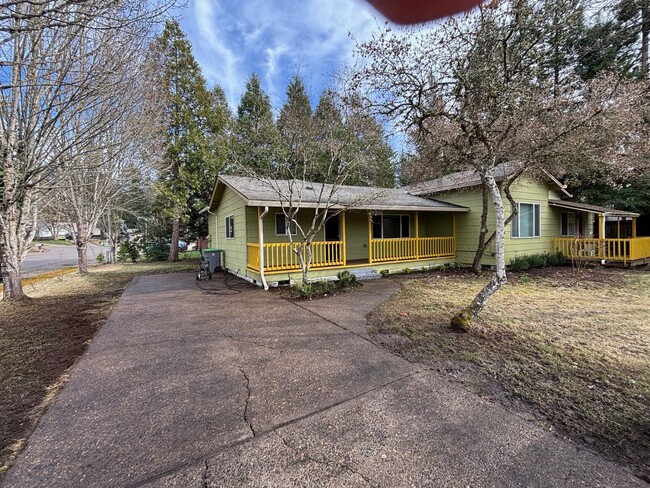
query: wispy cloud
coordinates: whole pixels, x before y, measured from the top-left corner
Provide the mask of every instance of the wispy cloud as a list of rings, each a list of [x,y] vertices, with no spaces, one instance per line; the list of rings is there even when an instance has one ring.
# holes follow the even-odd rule
[[[221,85],[233,109],[237,106],[247,79],[253,71],[259,74],[264,87],[271,95],[273,103],[278,107],[283,102],[286,85],[293,72],[300,66],[300,72],[309,82],[314,99],[330,83],[331,77],[351,56],[354,43],[349,37],[350,32],[358,40],[366,40],[377,26],[373,11],[365,2],[349,0],[191,0],[181,23],[193,44],[195,55],[210,83]]]

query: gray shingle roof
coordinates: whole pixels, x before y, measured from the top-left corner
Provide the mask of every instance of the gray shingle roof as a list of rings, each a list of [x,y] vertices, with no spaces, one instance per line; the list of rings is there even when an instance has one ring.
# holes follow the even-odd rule
[[[222,182],[239,194],[249,206],[261,206],[280,207],[282,198],[285,202],[290,196],[295,201],[300,199],[300,207],[307,208],[313,208],[317,206],[319,201],[324,202],[332,189],[332,185],[306,182],[299,180],[263,180],[254,178],[228,175],[220,175],[217,183]],[[435,200],[422,198],[408,193],[402,189],[352,186],[346,185],[340,185],[334,192],[332,199],[334,209],[420,211],[440,211],[465,212],[469,210],[465,207]]]
[[[404,190],[413,195],[425,195],[438,193],[456,189],[466,188],[479,185],[481,184],[481,179],[474,169],[450,174],[433,180],[430,180],[416,184],[403,187]],[[495,180],[500,181],[513,174],[520,168],[516,163],[502,163],[495,166],[494,170]]]
[[[584,203],[559,200],[549,200],[549,205],[562,208],[571,209],[596,213],[614,217],[638,217],[641,215],[637,213],[619,210],[612,208],[593,205]]]

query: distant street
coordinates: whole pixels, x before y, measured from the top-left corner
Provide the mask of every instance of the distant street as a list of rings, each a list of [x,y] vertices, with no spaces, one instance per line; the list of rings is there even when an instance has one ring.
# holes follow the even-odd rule
[[[47,244],[43,246],[43,252],[30,252],[22,265],[21,269],[23,278],[48,271],[77,265],[77,254],[76,247],[72,245],[54,245]],[[95,256],[101,252],[108,250],[108,247],[88,244],[88,264],[96,264]]]

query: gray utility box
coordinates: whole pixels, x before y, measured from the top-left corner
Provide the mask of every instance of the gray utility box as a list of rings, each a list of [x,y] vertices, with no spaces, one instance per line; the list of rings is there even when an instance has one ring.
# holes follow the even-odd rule
[[[201,252],[203,253],[203,258],[209,262],[209,268],[210,272],[215,272],[219,270],[223,269],[224,263],[224,251],[219,249],[205,249]]]

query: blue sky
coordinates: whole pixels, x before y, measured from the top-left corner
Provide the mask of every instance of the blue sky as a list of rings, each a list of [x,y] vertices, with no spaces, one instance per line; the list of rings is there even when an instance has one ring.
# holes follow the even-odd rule
[[[333,74],[351,58],[354,42],[347,34],[351,33],[357,40],[364,40],[385,21],[370,5],[361,0],[189,0],[188,6],[177,12],[181,25],[191,41],[194,53],[210,86],[218,84],[224,89],[232,109],[236,109],[246,81],[253,71],[257,73],[276,110],[282,105],[288,80],[299,68],[314,104],[321,91],[331,84]]]

